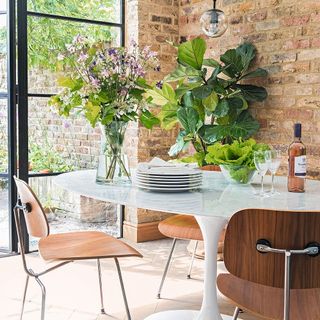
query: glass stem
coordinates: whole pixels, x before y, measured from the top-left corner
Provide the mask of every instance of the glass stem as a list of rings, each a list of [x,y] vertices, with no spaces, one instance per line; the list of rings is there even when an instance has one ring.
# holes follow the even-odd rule
[[[264,193],[264,175],[262,175],[261,178],[261,192],[260,192],[262,196]]]
[[[274,178],[275,174],[273,172],[272,174],[272,178],[271,191],[272,195],[274,192]]]

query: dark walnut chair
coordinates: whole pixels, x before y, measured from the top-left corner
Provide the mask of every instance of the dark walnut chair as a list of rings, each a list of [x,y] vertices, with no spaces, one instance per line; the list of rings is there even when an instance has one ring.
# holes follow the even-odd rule
[[[159,231],[165,236],[173,239],[172,245],[169,254],[162,277],[160,285],[158,291],[157,296],[160,300],[163,286],[170,264],[175,247],[178,239],[187,240],[194,240],[195,244],[192,256],[191,261],[187,275],[187,278],[191,279],[191,273],[194,260],[198,246],[199,241],[203,241],[202,233],[198,224],[196,220],[193,216],[187,215],[174,215],[160,222],[158,226]],[[201,168],[202,170],[211,171],[220,171],[220,167],[213,165],[209,165]],[[218,253],[222,253],[223,247],[224,236],[224,232],[221,233],[219,245]]]
[[[320,240],[320,212],[297,212],[250,209],[237,212],[230,220],[226,231],[224,247],[224,259],[226,267],[230,274],[219,274],[217,281],[218,289],[237,306],[233,318],[234,320],[238,318],[239,308],[245,311],[266,319],[303,320],[320,320],[320,272],[319,244]]]
[[[90,231],[62,233],[50,235],[49,226],[46,216],[40,202],[31,189],[24,181],[15,178],[19,196],[19,200],[14,210],[15,220],[17,229],[21,255],[24,269],[27,275],[22,305],[20,320],[22,319],[29,280],[29,278],[34,278],[42,290],[41,320],[45,319],[45,311],[46,289],[40,277],[48,273],[73,261],[95,259],[97,264],[101,304],[101,313],[105,314],[100,260],[108,258],[114,259],[119,278],[126,311],[128,319],[131,319],[119,263],[117,258],[126,257],[143,257],[140,253],[125,243],[102,232]],[[27,261],[24,249],[21,225],[22,213],[24,217],[29,235],[40,239],[39,244],[39,253],[42,259],[46,261],[55,263],[55,265],[45,270],[38,272],[28,268]]]

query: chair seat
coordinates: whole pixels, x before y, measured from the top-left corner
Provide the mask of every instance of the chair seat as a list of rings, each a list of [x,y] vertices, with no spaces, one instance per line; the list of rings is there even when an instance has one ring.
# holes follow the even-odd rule
[[[83,232],[71,232],[67,233],[53,234],[43,238],[39,242],[39,252],[42,258],[47,261],[50,260],[72,260],[93,259],[104,258],[127,257],[132,256],[143,257],[140,253],[130,246],[123,242],[102,232],[90,231],[85,231]]]
[[[194,240],[203,240],[202,234],[199,226],[196,220],[193,216],[185,215],[175,215],[164,220],[159,223],[158,227],[160,232],[164,235],[171,238],[183,239]]]
[[[284,292],[282,288],[278,288],[261,285],[238,278],[230,274],[220,274],[216,282],[221,293],[234,302],[234,304],[243,309],[268,319],[283,320],[283,302]],[[291,289],[290,294],[290,320],[320,320],[320,310],[319,306],[320,300],[320,289],[314,288],[316,289]]]

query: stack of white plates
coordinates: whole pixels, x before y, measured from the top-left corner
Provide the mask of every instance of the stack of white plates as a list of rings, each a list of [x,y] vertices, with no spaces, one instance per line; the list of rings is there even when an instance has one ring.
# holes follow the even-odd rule
[[[201,188],[202,182],[202,171],[198,169],[179,167],[157,167],[147,166],[143,168],[139,167],[136,173],[136,185],[142,189],[160,192],[179,192],[192,190]]]

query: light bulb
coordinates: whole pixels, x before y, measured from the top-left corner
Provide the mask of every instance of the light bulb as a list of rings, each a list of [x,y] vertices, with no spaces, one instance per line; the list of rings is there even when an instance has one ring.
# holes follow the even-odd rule
[[[202,30],[207,36],[212,37],[219,37],[225,33],[227,29],[228,25],[226,17],[223,11],[216,9],[212,9],[203,13],[200,19],[201,26]]]

